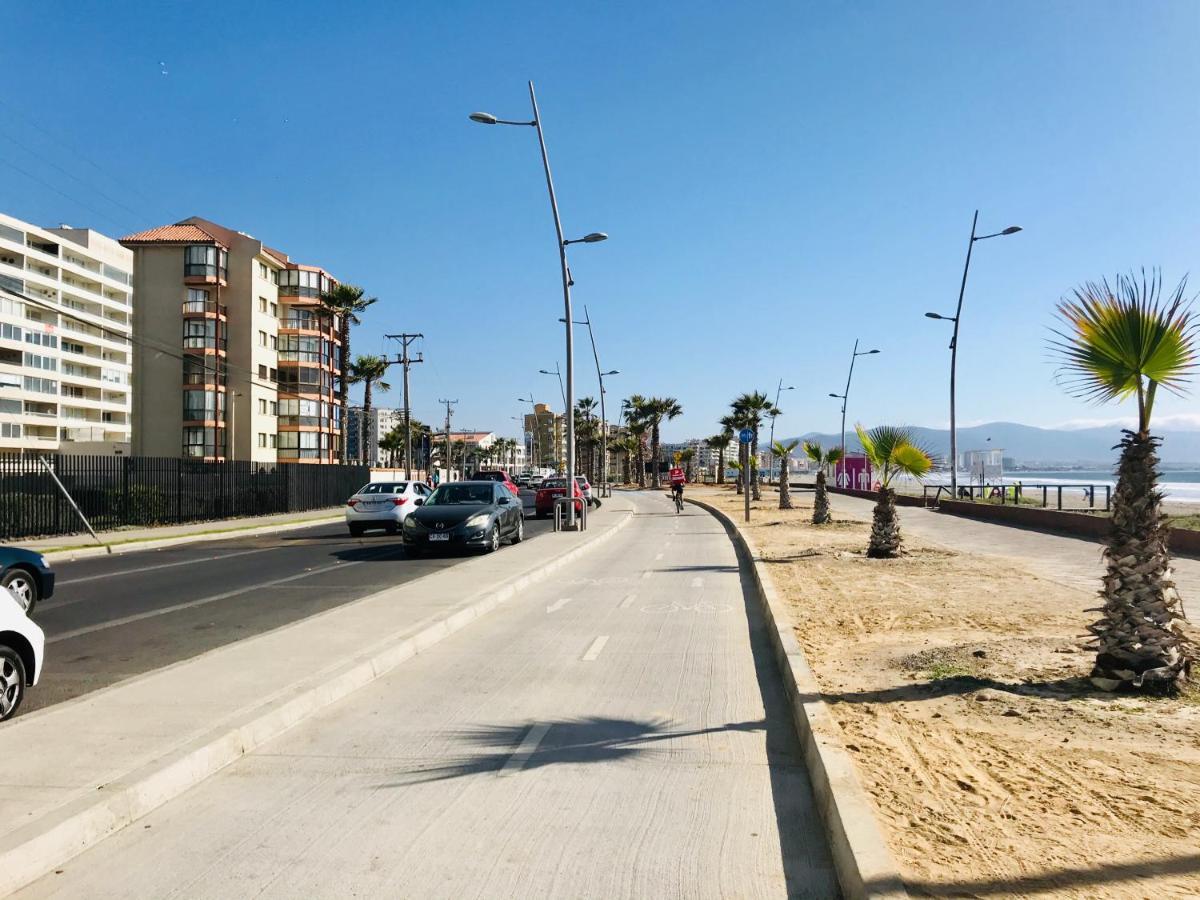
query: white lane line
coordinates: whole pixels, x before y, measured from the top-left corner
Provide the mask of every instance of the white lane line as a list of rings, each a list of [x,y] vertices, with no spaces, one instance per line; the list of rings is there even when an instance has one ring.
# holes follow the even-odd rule
[[[211,555],[189,560],[182,560],[128,569],[122,569],[107,573],[55,581],[57,587],[119,577],[164,569],[181,566],[199,564],[281,549],[277,547],[265,547],[218,555]],[[56,604],[48,602],[47,607],[66,604]]]
[[[642,579],[648,579],[652,576],[652,572],[649,570],[647,570],[642,573]]]
[[[583,656],[581,661],[595,661],[606,644],[609,639],[608,635],[602,635],[597,637]]]
[[[392,550],[388,549],[366,559],[348,562],[340,562],[322,567],[307,570],[297,574],[243,587],[190,601],[107,621],[61,633],[47,638],[46,643],[54,643],[91,633],[128,624],[150,618],[204,605],[250,592],[306,578],[326,572],[359,565]]]
[[[624,598],[619,607],[619,608],[624,609],[629,608],[637,599],[637,594],[629,594]]]
[[[657,561],[663,559],[664,554],[660,552],[655,557],[655,561]]]
[[[562,598],[547,606],[546,609],[547,614],[553,613],[565,607],[568,603],[572,602],[573,598]]]
[[[703,578],[699,577],[694,577],[691,583],[691,587],[696,588],[702,588],[704,584]]]
[[[532,727],[517,749],[498,773],[499,776],[510,776],[518,774],[543,739],[550,728],[550,724],[539,724]]]

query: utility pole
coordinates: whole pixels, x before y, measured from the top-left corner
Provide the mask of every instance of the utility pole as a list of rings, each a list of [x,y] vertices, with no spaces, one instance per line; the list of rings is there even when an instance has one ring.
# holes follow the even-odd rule
[[[452,413],[451,407],[458,404],[459,400],[439,399],[439,403],[445,404],[446,408],[445,423],[445,438],[447,473],[447,482],[450,478],[452,461],[451,456],[450,424]]]
[[[401,334],[386,334],[386,338],[400,341],[402,349],[401,357],[398,361],[403,367],[403,405],[405,480],[412,480],[412,469],[411,458],[412,454],[411,435],[411,414],[409,384],[409,371],[411,364],[423,363],[423,353],[418,353],[416,359],[412,359],[409,355],[409,344],[419,338],[423,339],[423,333],[403,333]]]

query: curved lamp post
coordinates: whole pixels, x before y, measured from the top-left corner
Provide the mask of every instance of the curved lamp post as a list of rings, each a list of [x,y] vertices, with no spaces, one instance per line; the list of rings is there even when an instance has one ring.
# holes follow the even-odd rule
[[[950,393],[950,455],[951,493],[952,497],[957,497],[957,474],[958,468],[956,430],[956,410],[955,395],[957,342],[961,312],[973,246],[976,241],[1014,234],[1023,230],[1018,226],[1010,226],[999,232],[985,235],[975,235],[979,211],[975,210],[956,310],[954,316],[946,316],[931,312],[924,314],[927,318],[953,322],[953,333],[949,348],[951,352]]]
[[[572,311],[570,288],[572,284],[566,253],[567,246],[573,243],[596,243],[608,239],[605,232],[593,232],[580,239],[565,239],[558,208],[533,82],[529,81],[528,88],[534,117],[532,121],[503,120],[487,112],[474,112],[468,117],[474,122],[486,125],[516,125],[531,126],[536,129],[556,231],[561,270],[565,312],[566,362],[566,380],[564,404],[567,408],[566,417],[566,475],[569,480],[575,476],[575,451],[574,418],[571,411],[574,403],[574,388],[573,369],[574,359]],[[568,525],[574,528],[576,516],[575,504],[568,503]]]
[[[777,416],[774,412],[771,417],[771,421],[769,443],[769,454],[773,471],[775,462],[774,439],[775,421]],[[784,387],[782,384],[782,379],[780,379],[775,397],[774,408],[777,410],[782,390],[795,390],[795,386],[790,386]]]

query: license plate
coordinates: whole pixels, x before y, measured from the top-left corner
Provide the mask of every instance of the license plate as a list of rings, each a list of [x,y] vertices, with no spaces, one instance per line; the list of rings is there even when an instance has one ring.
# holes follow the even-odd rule
[[[437,541],[450,541],[450,534],[430,534],[428,539],[432,542]]]

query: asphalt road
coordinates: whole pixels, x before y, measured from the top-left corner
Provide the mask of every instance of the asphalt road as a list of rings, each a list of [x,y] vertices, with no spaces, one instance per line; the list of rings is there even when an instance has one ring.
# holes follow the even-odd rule
[[[571,565],[334,706],[295,727],[16,894],[21,898],[436,897],[690,898],[837,897],[838,891],[802,757],[758,606],[744,586],[734,549],[720,524],[696,507],[677,516],[665,496],[633,496],[639,514],[624,530]]]
[[[464,556],[444,556],[414,560],[407,558],[398,538],[373,531],[362,538],[350,538],[342,522],[270,535],[242,537],[56,564],[56,595],[39,605],[34,616],[47,635],[47,662],[41,683],[26,696],[24,712],[52,705],[329,609],[458,563]],[[532,539],[551,530],[551,522],[537,520],[527,512],[526,539]]]

